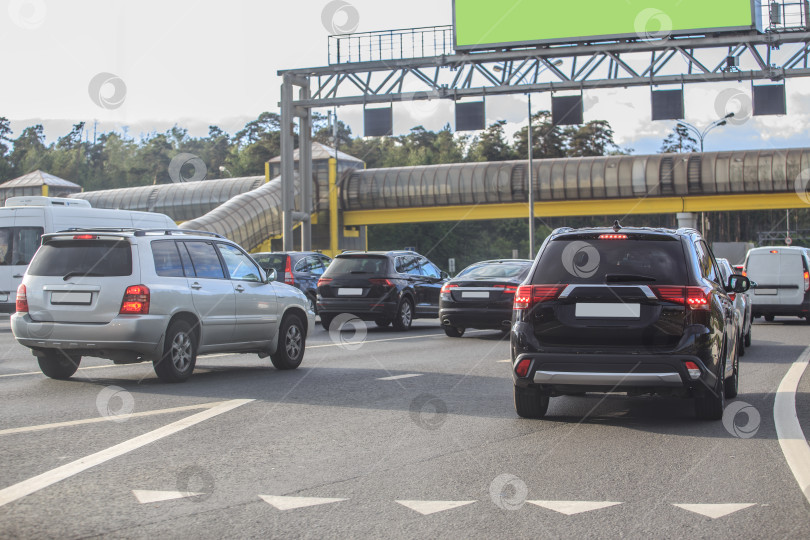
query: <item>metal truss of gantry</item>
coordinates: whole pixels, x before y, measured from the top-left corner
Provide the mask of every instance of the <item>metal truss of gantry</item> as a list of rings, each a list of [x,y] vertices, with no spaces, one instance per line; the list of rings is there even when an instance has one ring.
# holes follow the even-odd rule
[[[357,35],[333,36],[332,57],[328,66],[279,71],[282,78],[282,161],[287,164],[282,176],[285,187],[291,185],[293,177],[293,115],[307,123],[311,109],[353,105],[376,105],[432,99],[460,100],[474,97],[634,87],[752,81],[781,81],[791,78],[809,76],[810,36],[805,15],[797,27],[774,29],[765,33],[758,32],[663,38],[651,36],[597,43],[556,44],[539,47],[452,54],[452,42],[447,42],[448,27],[440,28],[366,34],[367,44]],[[291,245],[294,212],[285,210],[285,246]],[[293,98],[293,87],[302,88],[298,99]],[[406,57],[431,51],[435,56]],[[303,141],[308,135],[308,129],[299,129]],[[293,202],[286,197],[287,208],[294,209]]]

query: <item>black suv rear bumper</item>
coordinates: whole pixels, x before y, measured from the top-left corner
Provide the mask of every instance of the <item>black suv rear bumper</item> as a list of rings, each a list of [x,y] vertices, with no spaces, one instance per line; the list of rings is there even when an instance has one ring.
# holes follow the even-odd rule
[[[448,325],[461,328],[492,329],[499,329],[506,330],[511,327],[512,310],[511,305],[507,308],[440,308],[439,317],[443,326]]]
[[[696,356],[680,354],[645,354],[641,355],[613,354],[535,353],[523,353],[514,358],[512,372],[515,385],[521,387],[539,387],[550,395],[584,391],[605,392],[677,393],[678,389],[690,392],[697,389],[704,391],[716,388],[717,376]],[[519,377],[513,369],[525,358],[531,359],[531,363],[526,377]],[[689,361],[693,362],[700,367],[701,374],[698,379],[691,379],[684,363]]]
[[[362,320],[369,321],[374,321],[380,319],[391,320],[396,316],[398,305],[397,301],[382,302],[377,299],[373,300],[359,299],[335,299],[319,297],[317,304],[318,312],[321,316],[327,315],[336,316],[340,314],[350,314]]]

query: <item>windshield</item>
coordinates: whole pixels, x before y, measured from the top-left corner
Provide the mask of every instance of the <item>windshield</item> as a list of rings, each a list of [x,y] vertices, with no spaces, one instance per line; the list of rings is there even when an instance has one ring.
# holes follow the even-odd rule
[[[327,270],[328,275],[355,273],[354,274],[366,273],[369,274],[384,274],[388,273],[388,259],[383,256],[374,256],[361,255],[357,256],[344,256],[334,259]]]
[[[57,276],[64,277],[72,274],[77,276],[88,275],[105,277],[120,276],[128,276],[132,274],[132,254],[130,245],[127,241],[107,240],[70,240],[49,242],[40,249],[29,268],[28,273],[35,276]]]
[[[543,252],[532,280],[535,284],[561,284],[650,283],[680,285],[687,284],[687,272],[684,252],[680,242],[675,239],[665,239],[583,240],[562,238],[550,242]]]
[[[287,258],[287,254],[257,254],[253,255],[253,259],[265,270],[275,269],[277,273],[281,273],[285,270]]]
[[[17,265],[28,265],[39,246],[43,228],[39,227],[0,227],[0,266]]]
[[[532,262],[510,262],[508,263],[480,263],[469,266],[460,272],[456,277],[463,277],[469,279],[490,279],[507,278],[521,280],[525,278],[531,266]]]

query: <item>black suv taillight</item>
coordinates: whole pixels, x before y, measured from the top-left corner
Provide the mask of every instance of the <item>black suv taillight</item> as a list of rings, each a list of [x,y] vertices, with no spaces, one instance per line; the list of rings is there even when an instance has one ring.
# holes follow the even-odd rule
[[[129,286],[126,290],[119,313],[122,314],[140,314],[144,315],[149,313],[150,297],[150,291],[145,285],[136,285],[134,286]]]
[[[527,310],[536,304],[556,299],[560,295],[567,285],[526,285],[518,287],[513,306],[514,310],[522,311]]]
[[[711,289],[693,286],[656,286],[652,288],[658,298],[664,301],[675,303],[683,305],[692,310],[710,310],[711,298],[712,293]]]

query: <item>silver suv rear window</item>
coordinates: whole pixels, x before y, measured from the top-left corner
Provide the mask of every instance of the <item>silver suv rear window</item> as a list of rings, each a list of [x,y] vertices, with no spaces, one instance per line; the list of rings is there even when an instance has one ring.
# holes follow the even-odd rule
[[[36,276],[64,276],[72,272],[78,275],[90,275],[100,277],[128,276],[132,274],[132,255],[131,246],[128,241],[114,240],[66,240],[49,242],[42,246],[37,253],[28,269],[28,274]]]
[[[536,284],[590,284],[619,283],[686,285],[688,281],[686,261],[682,245],[679,240],[643,239],[574,239],[562,238],[550,242],[543,252],[532,280]]]

